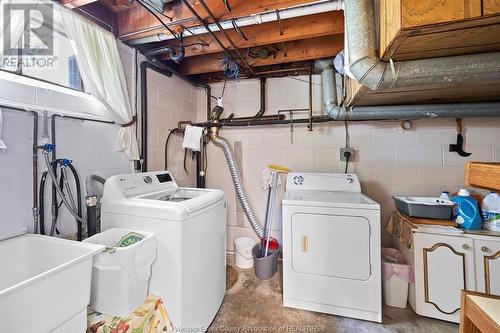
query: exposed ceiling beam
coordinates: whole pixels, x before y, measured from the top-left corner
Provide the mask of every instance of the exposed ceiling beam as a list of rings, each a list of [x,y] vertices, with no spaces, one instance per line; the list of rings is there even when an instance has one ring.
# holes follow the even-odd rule
[[[281,51],[277,53],[275,58],[272,56],[262,59],[258,58],[254,59],[250,58],[247,59],[250,64],[255,67],[262,66],[266,66],[283,63],[303,61],[331,57],[335,56],[344,47],[343,38],[343,33],[335,35],[313,38],[285,42],[285,52]],[[215,53],[208,55],[204,55],[186,58],[180,63],[179,67],[181,74],[188,75],[218,72],[222,71],[220,61],[224,53]]]
[[[238,48],[247,48],[301,39],[313,38],[318,37],[337,34],[344,32],[344,20],[342,11],[336,11],[287,19],[282,21],[281,29],[283,34],[281,36],[278,22],[271,22],[240,28],[244,35],[249,40],[246,40],[239,36],[235,29],[225,30]],[[204,34],[197,36],[209,44],[209,46],[197,45],[190,46],[186,48],[186,57],[222,52],[222,50],[210,34]],[[185,45],[201,42],[197,37],[190,36],[184,38]],[[224,37],[221,32],[216,32],[217,37],[220,39],[226,48],[230,48],[229,42]],[[177,46],[178,42],[169,40],[168,45]]]
[[[234,0],[228,1],[232,11],[228,12],[222,0],[205,0],[207,5],[218,19],[223,20],[240,17],[263,12],[275,10],[315,2],[318,0]],[[156,18],[139,5],[135,3],[135,6],[121,12],[117,19],[118,31],[117,37],[125,41],[140,38],[157,34],[165,30]],[[164,12],[165,16],[172,17],[172,22],[169,21],[166,17],[162,17],[166,23],[177,23],[190,26],[199,24],[194,19],[190,11],[183,5],[181,1],[176,1],[167,5]],[[195,1],[191,3],[193,7],[201,16],[206,19],[207,15],[200,4]],[[62,0],[65,1],[85,1],[83,0]]]
[[[91,3],[97,2],[99,0],[60,0],[60,3],[64,6],[72,9],[77,8],[82,6],[87,5]]]

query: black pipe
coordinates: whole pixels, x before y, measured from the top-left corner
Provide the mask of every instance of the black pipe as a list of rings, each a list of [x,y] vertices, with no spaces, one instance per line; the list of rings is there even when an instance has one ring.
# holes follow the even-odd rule
[[[51,214],[52,212],[51,226],[54,226],[56,225],[58,219],[59,211],[59,204],[57,198],[57,191],[53,182],[51,182],[52,187],[51,198]],[[51,117],[51,137],[53,148],[52,153],[51,151],[52,157],[52,161],[56,161],[56,122],[56,117],[59,115],[53,114]],[[57,176],[57,165],[53,162],[52,166],[54,174]],[[51,236],[53,235],[53,231],[51,227]]]
[[[218,122],[220,123],[205,122],[192,124],[194,125],[192,126],[210,127],[214,126],[218,127],[222,127],[226,126],[231,127],[246,127],[251,126],[274,125],[278,125],[299,124],[309,123],[311,119],[282,119],[278,120],[270,119],[264,119],[255,119],[247,121],[228,121],[223,119]],[[314,123],[320,123],[329,122],[335,120],[327,116],[313,116],[311,120]]]
[[[211,102],[212,97],[211,92],[211,86],[207,84],[205,87],[205,89],[207,96],[207,105],[206,109],[207,115],[207,121],[210,120],[211,116],[211,109],[212,111]]]
[[[72,164],[69,164],[69,167],[73,175],[73,177],[75,181],[77,193],[77,213],[79,217],[83,219],[83,209],[81,185],[80,180],[78,174],[76,170]],[[82,222],[78,220],[77,221],[77,240],[80,241],[83,239],[82,226]],[[61,174],[61,180],[63,176],[63,175],[62,171]]]
[[[266,94],[265,90],[266,82],[266,78],[262,78],[261,76],[260,81],[260,109],[256,115],[255,114],[254,118],[261,118],[264,114],[266,110],[266,105],[265,107],[266,99]]]
[[[171,59],[173,62],[178,63],[184,58],[185,54],[185,50],[183,45],[181,44],[178,49],[178,53],[173,46],[167,45],[161,47],[148,50],[144,51],[144,56],[148,58],[157,56],[158,55],[163,54],[168,52]]]
[[[33,116],[33,130],[32,153],[32,206],[32,210],[34,225],[34,233],[38,233],[37,232],[39,221],[39,215],[38,192],[38,113],[35,111],[30,111]]]
[[[205,188],[206,186],[205,175],[205,171],[203,165],[204,164],[202,151],[196,153],[196,169],[197,177],[196,182],[197,188]],[[204,146],[199,148],[204,149]]]
[[[44,211],[45,205],[45,191],[46,179],[48,175],[48,171],[44,171],[41,178],[38,197],[40,210],[39,218],[39,222],[40,234],[45,235],[45,209]],[[50,236],[52,236],[54,231],[52,226],[56,225],[58,217],[59,204],[57,201],[57,195],[54,202],[55,210],[52,206],[52,216],[51,225]],[[64,190],[63,178],[61,176],[59,187]],[[57,161],[53,161],[51,164],[54,169],[57,170]],[[59,233],[56,226],[54,230],[55,229],[59,235]]]
[[[48,173],[48,171],[44,171],[41,178],[39,192],[39,199],[38,197],[39,203],[39,228],[40,234],[45,235],[45,221],[44,216],[45,218],[44,204],[45,206],[44,193],[46,180]]]
[[[52,115],[57,117],[70,119],[75,120],[87,121],[92,122],[110,124],[115,124],[115,122],[114,121],[110,121],[95,119],[84,118],[82,117],[69,116],[57,114]]]
[[[309,73],[309,121],[308,130],[311,131],[313,130],[313,124],[312,120],[313,116],[312,103],[313,103],[312,88],[312,73],[313,71],[312,66]]]
[[[147,100],[147,69],[149,68],[169,77],[170,77],[174,74],[186,82],[194,86],[205,88],[207,95],[207,121],[210,117],[211,111],[211,87],[208,85],[199,84],[189,79],[168,66],[153,59],[150,61],[145,61],[141,63],[141,127],[141,158],[143,161],[141,168],[142,173],[147,171],[147,137],[148,133],[147,126],[147,107],[148,109]],[[205,185],[206,180],[206,175],[203,173],[197,172],[197,186]],[[200,161],[196,161],[203,166],[205,165],[204,158]],[[201,155],[198,154],[196,156],[198,160]]]
[[[200,152],[196,153],[196,165],[197,181],[196,179],[197,188],[205,188],[206,186],[206,145],[204,137],[202,137],[200,148]],[[207,121],[211,118],[212,101],[211,88],[208,84],[204,86],[206,93],[207,102],[206,103]]]
[[[95,204],[90,204],[92,205],[87,204],[86,209],[87,215],[86,213],[87,219],[87,236],[90,237],[94,235],[98,232],[97,229],[97,205]]]

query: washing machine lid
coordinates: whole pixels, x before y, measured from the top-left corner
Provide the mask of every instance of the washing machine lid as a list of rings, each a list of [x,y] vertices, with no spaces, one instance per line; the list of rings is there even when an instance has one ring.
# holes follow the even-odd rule
[[[380,205],[362,193],[355,192],[333,191],[299,190],[290,190],[285,193],[283,200],[283,205],[298,206],[308,206],[323,207],[344,208],[373,209],[380,209]]]
[[[187,218],[188,216],[213,205],[225,199],[224,193],[220,190],[185,188],[179,188],[175,190],[162,191],[132,198],[128,201],[134,202],[140,205],[149,208],[141,213],[145,216],[154,217],[162,217],[169,216],[175,219],[181,218],[182,219]]]
[[[196,214],[224,200],[225,196],[224,192],[214,189],[199,189],[195,188],[179,187],[171,175],[168,171],[154,171],[154,172],[120,175],[110,177],[106,182],[104,192],[102,207],[102,211],[105,213],[129,215],[159,219],[182,221],[190,217],[190,215]]]

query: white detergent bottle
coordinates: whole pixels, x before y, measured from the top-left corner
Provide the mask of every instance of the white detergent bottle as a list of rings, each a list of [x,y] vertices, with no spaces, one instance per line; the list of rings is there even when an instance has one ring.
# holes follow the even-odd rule
[[[500,231],[500,196],[498,193],[492,192],[483,199],[481,206],[482,211],[483,227],[486,229],[494,231]]]

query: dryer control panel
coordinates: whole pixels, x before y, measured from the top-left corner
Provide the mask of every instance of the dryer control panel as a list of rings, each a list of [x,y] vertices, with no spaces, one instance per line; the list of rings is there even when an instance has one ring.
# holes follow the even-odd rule
[[[357,174],[311,173],[288,173],[286,190],[296,190],[319,191],[334,191],[357,192],[361,192],[361,187]]]

